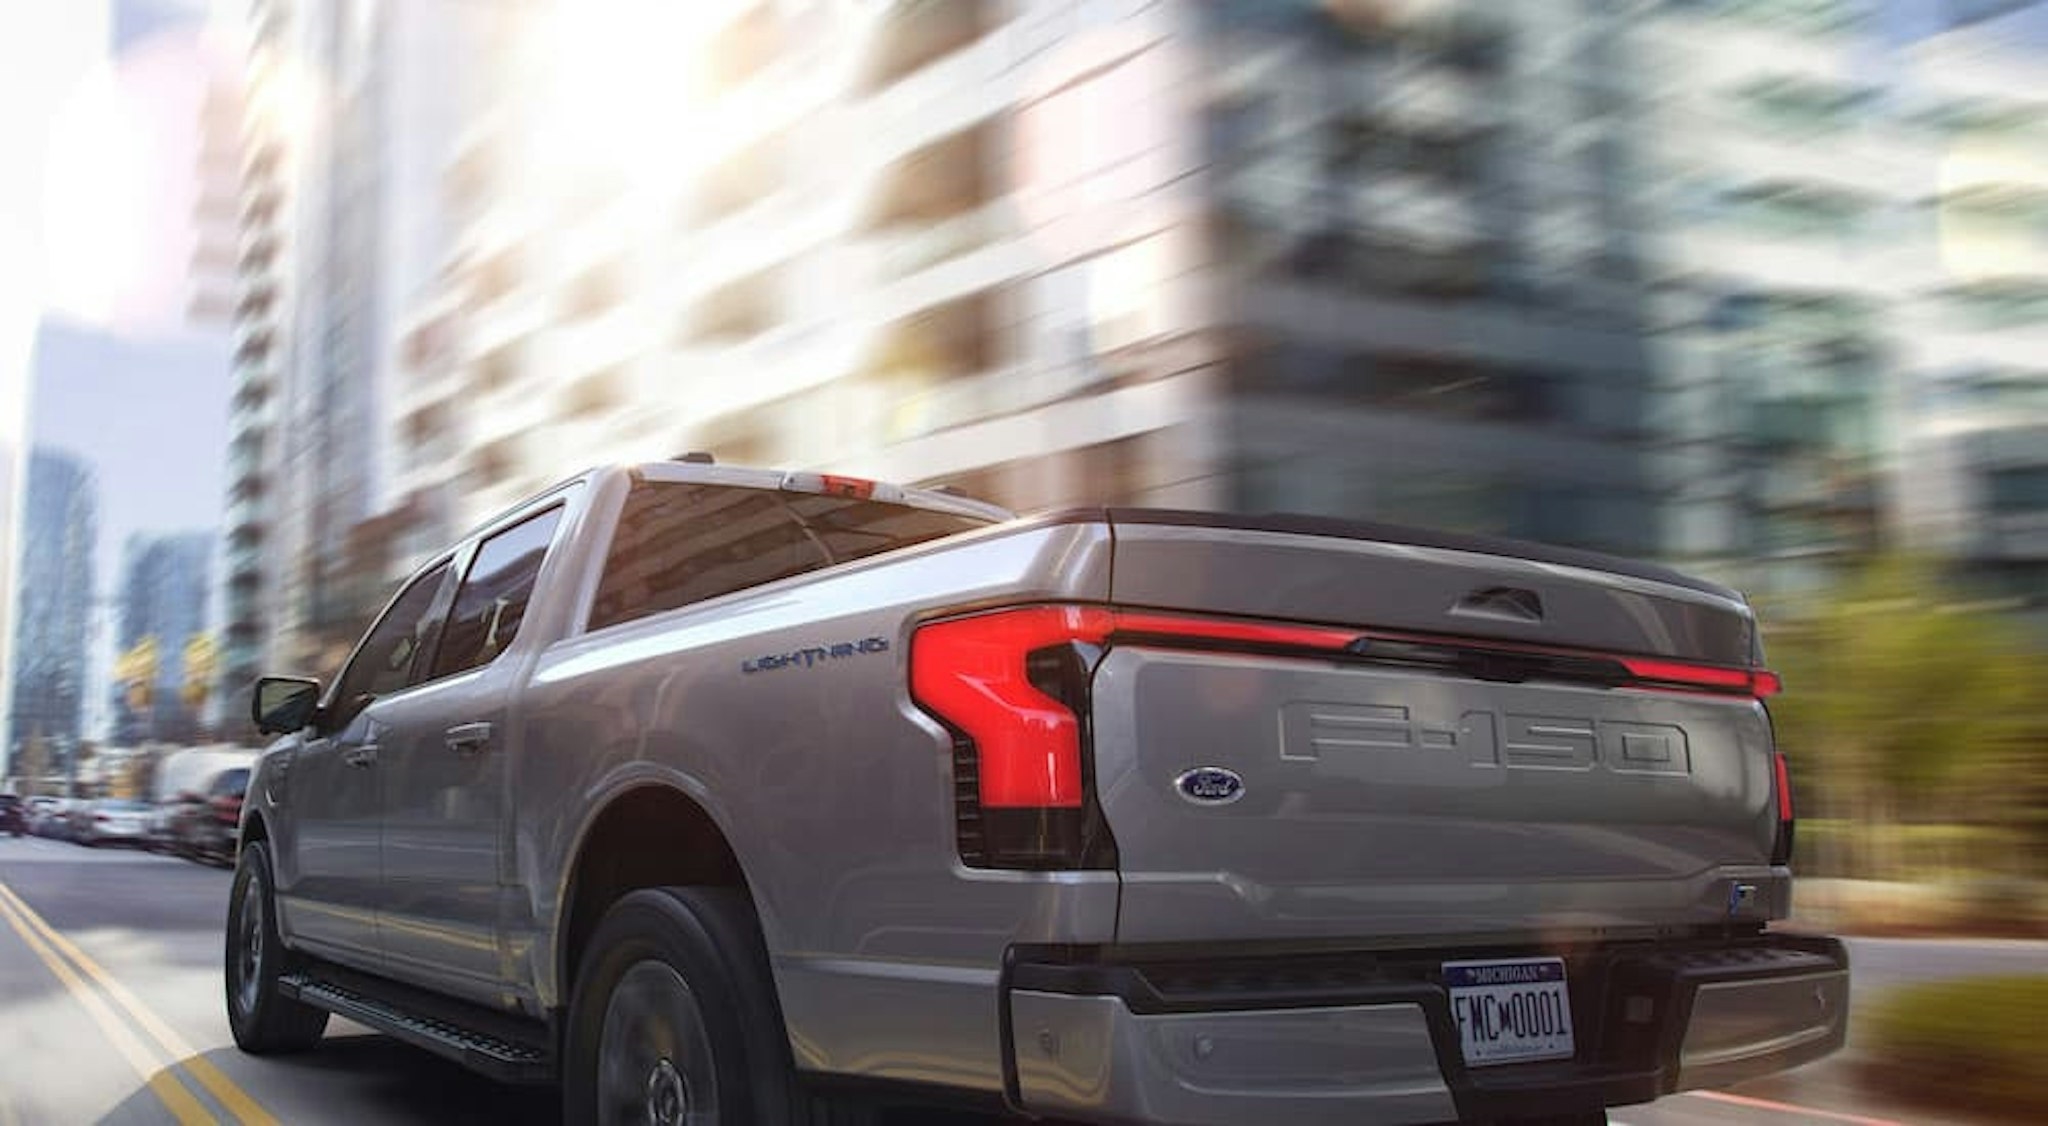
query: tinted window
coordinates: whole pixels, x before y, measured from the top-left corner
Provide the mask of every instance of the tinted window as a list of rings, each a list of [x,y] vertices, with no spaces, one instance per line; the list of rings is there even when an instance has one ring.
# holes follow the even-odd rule
[[[344,725],[367,700],[395,691],[413,682],[415,665],[422,664],[419,654],[430,649],[438,619],[428,617],[449,568],[445,562],[421,576],[398,595],[366,639],[343,674],[337,694],[337,713],[328,723],[330,729]]]
[[[245,769],[234,769],[224,773],[213,783],[212,792],[217,796],[239,795],[246,792],[249,778],[249,771]]]
[[[627,497],[591,616],[590,628],[597,629],[824,567],[983,526],[983,520],[886,503],[740,487],[641,481]]]
[[[564,510],[558,506],[492,536],[482,543],[456,597],[433,669],[435,678],[487,664],[508,646],[517,634],[533,592],[537,576]]]

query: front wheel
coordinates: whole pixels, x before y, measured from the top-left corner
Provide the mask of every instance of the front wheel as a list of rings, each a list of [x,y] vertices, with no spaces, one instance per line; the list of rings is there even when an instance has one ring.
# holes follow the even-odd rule
[[[728,888],[672,887],[635,891],[608,910],[582,958],[571,1003],[564,1066],[565,1121],[580,1124],[658,1123],[662,1126],[756,1124],[768,1126],[848,1126],[871,1121],[867,1108],[823,1103],[797,1086],[757,924],[745,896]]]
[[[258,1055],[303,1051],[319,1041],[328,1021],[328,1012],[283,995],[278,986],[289,955],[279,937],[275,921],[272,873],[265,844],[258,840],[243,850],[231,888],[225,947],[226,1002],[232,1035],[241,1050]]]

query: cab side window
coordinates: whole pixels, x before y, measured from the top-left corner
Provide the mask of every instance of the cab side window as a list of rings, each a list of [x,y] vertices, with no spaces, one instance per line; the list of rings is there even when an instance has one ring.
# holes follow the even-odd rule
[[[335,697],[335,714],[328,726],[343,727],[370,700],[412,684],[416,665],[424,668],[425,654],[431,651],[439,617],[431,614],[450,567],[444,562],[418,577],[395,598],[343,672]]]
[[[622,511],[588,626],[599,629],[822,567],[827,558],[777,494],[763,489],[691,484],[645,483],[634,486]]]
[[[511,644],[522,622],[543,561],[565,511],[559,505],[483,540],[456,597],[431,675],[437,678],[485,665]]]

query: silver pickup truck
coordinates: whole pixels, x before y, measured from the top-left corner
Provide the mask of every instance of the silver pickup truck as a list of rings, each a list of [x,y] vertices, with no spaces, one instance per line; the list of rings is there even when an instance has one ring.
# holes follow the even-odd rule
[[[1603,1122],[1606,1108],[1784,1069],[1835,1051],[1844,1037],[1849,972],[1840,942],[1771,930],[1789,911],[1793,810],[1763,699],[1774,692],[1751,611],[1735,592],[1652,566],[1563,549],[1315,519],[1093,508],[1022,519],[972,500],[847,478],[720,467],[698,457],[589,472],[520,505],[435,558],[401,587],[331,685],[285,676],[258,682],[253,717],[280,740],[261,757],[248,791],[227,929],[226,1003],[237,1044],[255,1054],[309,1048],[334,1012],[508,1080],[559,1085],[570,1122],[855,1122],[903,1099],[1091,1123]]]

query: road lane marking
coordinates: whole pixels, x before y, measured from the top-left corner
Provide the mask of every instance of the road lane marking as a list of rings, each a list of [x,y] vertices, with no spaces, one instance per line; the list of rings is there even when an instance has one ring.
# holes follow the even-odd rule
[[[1833,1111],[1718,1091],[1693,1091],[1684,1093],[1690,1097],[1750,1108],[1850,1124],[1854,1126],[1905,1126],[1898,1121]]]
[[[0,903],[12,908],[112,996],[149,1035],[245,1126],[279,1126],[277,1120],[169,1026],[122,983],[41,918],[4,883],[0,881]]]
[[[0,914],[30,949],[74,996],[142,1079],[182,1126],[198,1126],[215,1123],[214,1118],[176,1076],[171,1067],[154,1057],[135,1035],[77,973],[28,926],[4,897],[0,897]]]

